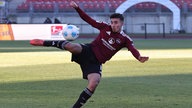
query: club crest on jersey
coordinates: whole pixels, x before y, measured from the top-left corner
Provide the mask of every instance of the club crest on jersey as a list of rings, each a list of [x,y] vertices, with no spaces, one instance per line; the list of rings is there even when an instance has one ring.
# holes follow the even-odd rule
[[[114,44],[115,43],[115,39],[113,38],[109,38],[108,40],[109,44]]]

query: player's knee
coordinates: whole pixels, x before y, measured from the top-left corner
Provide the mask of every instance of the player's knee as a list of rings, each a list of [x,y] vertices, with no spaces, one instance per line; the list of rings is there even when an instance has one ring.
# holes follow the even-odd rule
[[[82,49],[82,46],[79,44],[71,43],[69,43],[65,45],[65,49],[74,54],[76,54],[81,53]]]
[[[90,91],[94,92],[98,84],[90,84],[88,87]]]
[[[89,91],[90,89],[93,93],[94,92],[98,85],[100,81],[100,79],[92,79],[94,80],[90,80],[88,85]]]

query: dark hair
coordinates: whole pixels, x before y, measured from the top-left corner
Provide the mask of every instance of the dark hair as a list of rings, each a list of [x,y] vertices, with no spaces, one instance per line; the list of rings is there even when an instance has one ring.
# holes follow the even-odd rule
[[[110,19],[113,18],[118,18],[122,21],[124,21],[124,18],[122,14],[118,13],[115,13],[111,15],[110,18]]]

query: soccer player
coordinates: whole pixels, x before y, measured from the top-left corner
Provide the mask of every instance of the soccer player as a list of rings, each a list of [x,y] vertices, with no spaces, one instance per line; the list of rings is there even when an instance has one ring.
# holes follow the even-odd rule
[[[134,46],[132,39],[122,31],[123,21],[124,23],[124,18],[122,14],[115,13],[110,16],[111,23],[110,25],[103,22],[100,22],[96,21],[89,16],[83,11],[81,10],[77,4],[73,1],[70,1],[70,6],[74,8],[77,11],[81,18],[92,26],[101,31],[95,40],[89,44],[84,44],[72,43],[68,41],[64,40],[63,41],[49,40],[43,40],[35,39],[30,41],[30,44],[37,46],[57,47],[63,50],[66,50],[72,53],[72,60],[80,65],[83,74],[83,78],[88,80],[88,84],[86,88],[83,90],[75,104],[74,104],[72,108],[79,108],[85,104],[87,100],[91,97],[99,83],[101,78],[102,72],[102,64],[111,59],[111,57],[115,54],[122,48],[126,47],[132,54],[136,59],[142,63],[143,63],[149,59],[149,57],[143,56],[141,56],[139,52]]]

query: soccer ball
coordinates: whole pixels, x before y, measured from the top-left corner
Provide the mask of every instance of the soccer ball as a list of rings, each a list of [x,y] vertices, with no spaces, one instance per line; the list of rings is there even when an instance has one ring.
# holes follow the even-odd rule
[[[72,41],[79,37],[79,28],[77,26],[73,25],[67,25],[63,30],[62,34],[63,34],[64,39],[71,41]]]

